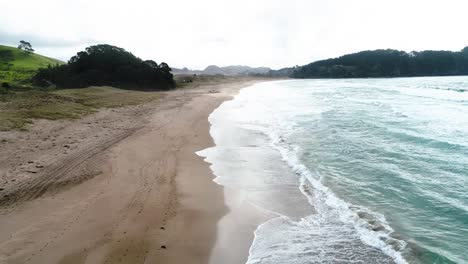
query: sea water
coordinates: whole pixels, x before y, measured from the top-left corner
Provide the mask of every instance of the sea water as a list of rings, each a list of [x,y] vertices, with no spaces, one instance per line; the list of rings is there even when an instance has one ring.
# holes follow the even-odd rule
[[[247,193],[246,198],[261,209],[277,213],[276,217],[260,225],[255,232],[255,238],[250,249],[248,263],[468,263],[468,77],[432,77],[426,78],[300,80],[290,80],[261,83],[244,89],[232,100],[224,103],[210,115],[211,130],[216,146],[200,152],[212,166],[217,182],[230,188],[242,189]]]

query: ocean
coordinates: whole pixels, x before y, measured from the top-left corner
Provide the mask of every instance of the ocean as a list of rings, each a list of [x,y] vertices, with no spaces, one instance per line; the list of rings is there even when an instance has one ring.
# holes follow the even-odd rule
[[[292,80],[265,82],[243,89],[233,100],[225,102],[210,115],[211,130],[216,146],[199,153],[210,163],[218,184],[245,191],[247,200],[260,209],[275,213],[276,217],[260,225],[255,232],[255,238],[249,252],[248,264],[265,263],[468,263],[468,77],[428,77],[423,78]]]

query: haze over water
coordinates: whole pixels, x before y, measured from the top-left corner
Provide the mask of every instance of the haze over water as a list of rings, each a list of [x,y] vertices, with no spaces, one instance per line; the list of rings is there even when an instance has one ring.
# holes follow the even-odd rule
[[[293,175],[297,180],[297,192],[309,199],[310,214],[304,217],[296,217],[276,209],[279,217],[266,222],[257,229],[255,240],[251,248],[249,263],[384,263],[389,262],[406,263],[468,263],[468,123],[468,77],[437,77],[426,78],[320,80],[295,80],[263,83],[243,90],[234,100],[226,102],[211,115],[212,133],[217,146],[203,153],[212,164],[219,184],[254,192],[260,189],[258,182],[248,186],[233,183],[242,176],[246,166],[257,172],[248,177],[259,177],[264,184],[262,190],[269,186],[285,184],[284,175]],[[291,206],[291,199],[277,193],[276,197]],[[227,125],[233,133],[221,133]],[[264,209],[275,211],[275,205]]]

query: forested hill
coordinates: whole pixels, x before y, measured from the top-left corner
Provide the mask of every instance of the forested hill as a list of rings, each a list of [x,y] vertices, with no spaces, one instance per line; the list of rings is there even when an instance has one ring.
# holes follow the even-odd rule
[[[296,68],[290,75],[290,77],[297,78],[355,78],[378,77],[399,77],[432,76],[468,75],[468,47],[465,47],[462,51],[458,52],[446,51],[435,51],[407,52],[389,49],[385,50],[364,51],[346,55],[336,58],[318,61]]]
[[[165,90],[175,88],[175,82],[169,66],[163,62],[159,64],[151,60],[143,60],[122,48],[105,44],[101,44],[88,47],[71,58],[67,64],[52,66],[40,69],[36,75],[32,79],[34,84],[40,86],[47,86],[54,85],[60,88],[79,88],[93,86],[111,86],[130,89],[159,90]]]

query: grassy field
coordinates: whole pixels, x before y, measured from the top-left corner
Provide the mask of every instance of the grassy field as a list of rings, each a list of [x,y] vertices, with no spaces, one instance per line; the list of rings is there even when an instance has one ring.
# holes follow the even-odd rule
[[[161,93],[155,92],[148,92],[125,90],[109,87],[88,87],[90,88],[61,90],[53,91],[40,91],[36,90],[20,91],[0,95],[0,130],[26,130],[32,119],[39,118],[52,120],[63,119],[71,119],[78,118],[87,114],[93,113],[100,108],[108,108],[139,104],[152,101],[162,97]]]
[[[0,45],[0,78],[0,83],[7,82],[11,84],[16,85],[26,84],[39,68],[47,67],[48,65],[63,64],[61,61],[43,56],[38,54],[31,53],[27,53],[14,47]],[[5,54],[6,51],[13,56],[8,59],[4,56],[1,56],[1,54]]]

